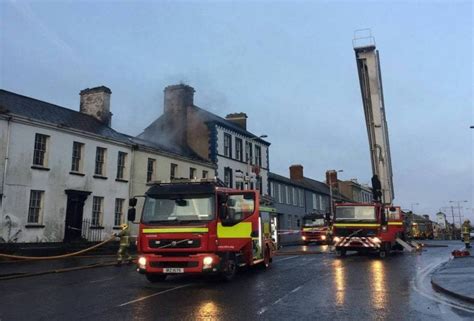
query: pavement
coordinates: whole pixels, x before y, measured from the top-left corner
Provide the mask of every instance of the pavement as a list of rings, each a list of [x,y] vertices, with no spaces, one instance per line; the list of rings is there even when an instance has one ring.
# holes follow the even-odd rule
[[[431,285],[431,273],[450,256],[451,251],[459,246],[459,242],[450,242],[447,247],[434,247],[425,249],[421,254],[394,254],[382,260],[375,255],[358,255],[352,252],[343,258],[336,257],[327,246],[306,246],[284,247],[285,255],[275,257],[271,269],[253,268],[242,270],[232,282],[223,282],[212,276],[173,276],[162,282],[150,283],[131,266],[125,265],[119,268],[111,266],[77,270],[66,273],[55,273],[0,281],[0,320],[216,320],[397,320],[448,320],[474,320],[474,305],[434,291]],[[101,259],[114,261],[115,257],[80,257],[61,261],[0,263],[0,271],[7,271],[16,265],[23,271],[38,271],[46,269],[94,263]],[[299,253],[321,253],[317,255],[295,255]],[[447,242],[429,241],[434,245]]]
[[[453,258],[441,266],[432,274],[431,281],[435,289],[443,292],[470,303],[474,303],[474,257],[472,256],[465,257]]]

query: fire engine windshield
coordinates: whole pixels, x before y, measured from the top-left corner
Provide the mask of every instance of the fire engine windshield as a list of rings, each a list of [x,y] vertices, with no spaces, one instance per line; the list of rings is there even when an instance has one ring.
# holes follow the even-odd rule
[[[319,218],[317,219],[305,219],[303,222],[303,226],[307,227],[324,226],[324,222],[325,223],[323,218]]]
[[[351,220],[363,220],[365,221],[370,220],[372,221],[376,219],[375,212],[375,208],[371,206],[340,206],[336,208],[336,221]]]
[[[158,198],[147,196],[144,206],[142,221],[144,223],[153,223],[193,221],[207,221],[214,218],[214,196],[204,195],[191,196],[188,195],[184,196],[165,198]]]

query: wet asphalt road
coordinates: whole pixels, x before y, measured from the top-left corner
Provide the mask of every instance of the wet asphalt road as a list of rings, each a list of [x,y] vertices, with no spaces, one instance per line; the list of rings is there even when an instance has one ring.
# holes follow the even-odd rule
[[[108,267],[4,281],[0,281],[0,320],[185,320],[451,320],[474,320],[474,306],[447,297],[432,290],[430,283],[430,274],[436,266],[447,260],[452,249],[461,247],[460,242],[439,241],[432,244],[449,244],[449,247],[429,247],[421,255],[397,254],[382,260],[375,257],[352,255],[340,259],[327,251],[326,247],[309,246],[310,251],[322,249],[327,253],[316,255],[289,255],[276,257],[271,268],[266,271],[256,268],[241,272],[234,281],[227,283],[219,282],[213,278],[191,277],[173,277],[163,283],[150,284],[130,266]],[[283,250],[303,249],[307,247],[291,247]]]

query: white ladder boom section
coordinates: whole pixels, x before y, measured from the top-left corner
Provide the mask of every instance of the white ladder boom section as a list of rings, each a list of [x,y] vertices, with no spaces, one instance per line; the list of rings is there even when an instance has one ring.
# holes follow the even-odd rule
[[[381,202],[388,205],[392,204],[394,197],[393,179],[390,150],[389,139],[384,103],[382,81],[380,67],[379,56],[375,45],[354,48],[356,56],[359,79],[369,141],[372,167],[373,174],[378,176],[380,182]]]

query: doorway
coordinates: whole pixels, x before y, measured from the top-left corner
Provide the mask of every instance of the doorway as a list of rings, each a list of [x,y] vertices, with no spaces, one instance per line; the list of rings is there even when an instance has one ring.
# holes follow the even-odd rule
[[[65,223],[65,227],[64,242],[68,243],[82,240],[83,207],[86,199],[91,192],[80,191],[76,190],[64,190],[67,195],[67,203]]]

